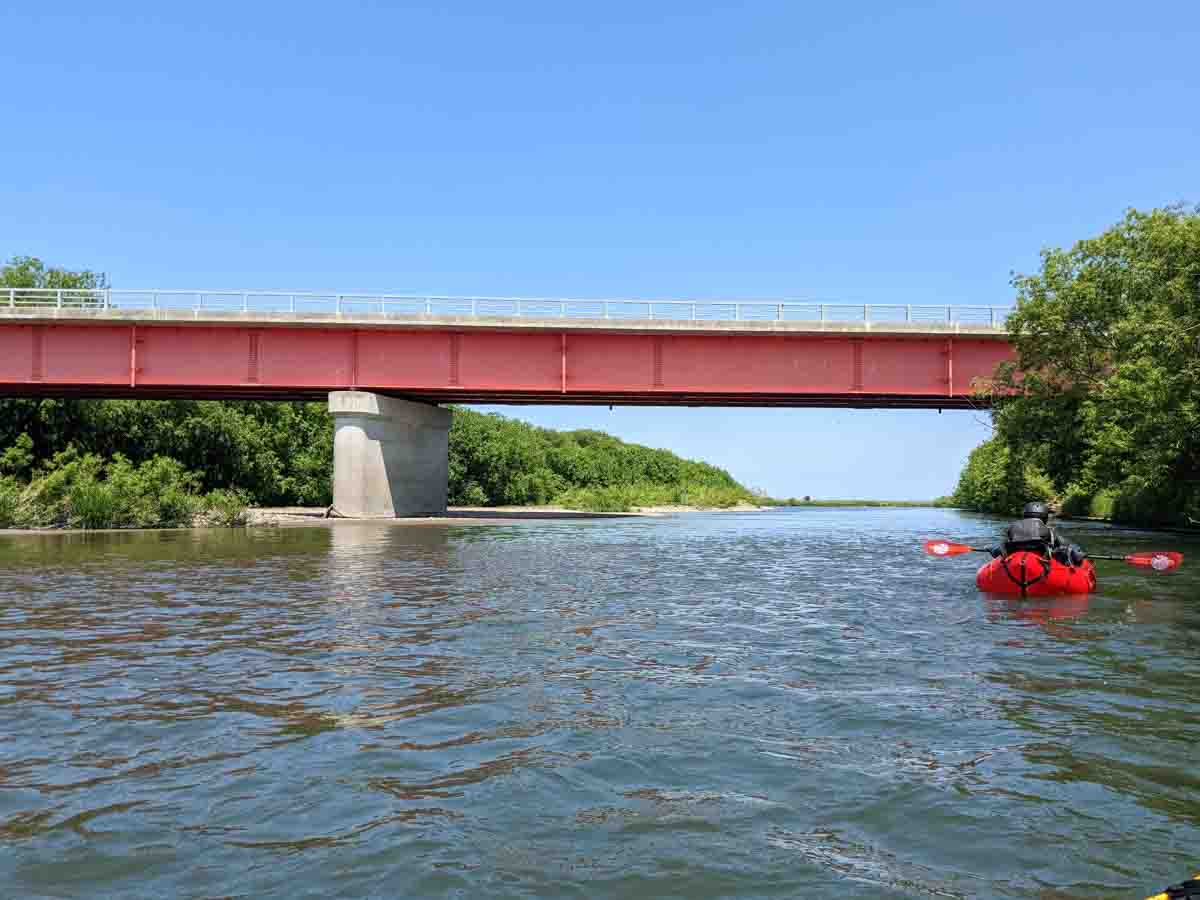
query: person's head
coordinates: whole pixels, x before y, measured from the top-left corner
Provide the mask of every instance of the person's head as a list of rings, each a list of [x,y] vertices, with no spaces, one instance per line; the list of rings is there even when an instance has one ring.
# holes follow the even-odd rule
[[[1038,501],[1025,504],[1022,513],[1022,518],[1034,518],[1039,519],[1044,523],[1048,523],[1050,512],[1046,503]]]

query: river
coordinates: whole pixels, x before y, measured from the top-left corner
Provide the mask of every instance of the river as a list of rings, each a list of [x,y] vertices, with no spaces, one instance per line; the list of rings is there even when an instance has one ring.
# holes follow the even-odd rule
[[[1138,898],[1190,876],[1200,862],[1200,548],[1196,538],[1069,524],[1068,534],[1095,552],[1175,547],[1191,557],[1181,572],[1159,576],[1100,562],[1100,591],[1088,598],[1016,602],[979,595],[972,581],[980,556],[933,560],[921,552],[927,537],[994,542],[1001,521],[930,508],[803,510],[465,526],[365,524],[250,530],[0,536],[0,895],[18,897],[395,897],[780,898],[915,897]]]

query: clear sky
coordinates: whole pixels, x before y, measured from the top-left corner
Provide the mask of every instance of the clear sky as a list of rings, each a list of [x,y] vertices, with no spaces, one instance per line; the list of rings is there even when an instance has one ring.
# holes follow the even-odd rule
[[[180,287],[644,297],[815,296],[858,302],[1007,304],[1010,272],[1033,270],[1040,247],[1070,243],[1117,220],[1125,209],[1200,199],[1200,2],[817,3],[561,2],[326,3],[9,0],[0,9],[6,80],[0,95],[0,256],[32,253],[60,266],[105,270],[117,287]],[[986,418],[972,413],[588,408],[507,410],[543,425],[595,427],[722,464],[748,483],[781,495],[925,497],[949,492],[967,452],[988,434]]]

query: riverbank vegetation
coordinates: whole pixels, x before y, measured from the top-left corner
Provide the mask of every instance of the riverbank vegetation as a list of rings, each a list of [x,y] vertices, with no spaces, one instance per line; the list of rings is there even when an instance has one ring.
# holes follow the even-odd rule
[[[198,477],[170,458],[158,457],[136,464],[119,454],[108,460],[93,454],[81,454],[71,447],[35,467],[30,464],[30,441],[26,438],[8,449],[1,459],[6,468],[30,468],[28,481],[13,474],[0,474],[0,528],[74,527],[88,529],[185,526],[200,521],[224,525],[245,524],[246,494],[235,490],[218,490],[201,495]]]
[[[531,505],[550,504],[595,511],[625,511],[640,506],[675,505],[721,508],[760,500],[724,470],[705,463],[684,459],[671,452],[628,443],[596,430],[556,431],[494,415],[456,408],[449,438],[449,481],[451,505]]]
[[[226,524],[242,523],[246,506],[327,506],[331,501],[333,423],[323,403],[0,399],[0,527],[166,527],[198,520]],[[449,438],[449,498],[452,506],[551,505],[598,511],[623,511],[642,506],[667,505],[720,508],[764,501],[721,469],[659,450],[628,443],[598,431],[558,432],[495,415],[456,408]]]
[[[994,437],[971,453],[956,490],[955,501],[964,508],[1013,515],[1027,499],[1043,499],[1059,504],[1065,515],[1099,517],[1130,524],[1169,525],[1200,519],[1200,209],[1174,207],[1146,212],[1130,211],[1122,221],[1095,238],[1080,241],[1071,248],[1044,250],[1039,273],[1015,277],[1018,306],[1008,323],[1019,361],[1000,370],[994,389]]]

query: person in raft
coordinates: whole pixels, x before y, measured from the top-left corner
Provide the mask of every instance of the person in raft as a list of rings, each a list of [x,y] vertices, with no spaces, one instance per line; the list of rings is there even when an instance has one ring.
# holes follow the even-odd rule
[[[1082,548],[1070,542],[1059,532],[1048,525],[1050,513],[1047,504],[1040,502],[1030,502],[1024,506],[1021,520],[1014,522],[1008,526],[1002,546],[991,550],[992,557],[1007,556],[1018,551],[1033,552],[1044,558],[1053,558],[1066,565],[1079,566],[1087,556]]]

